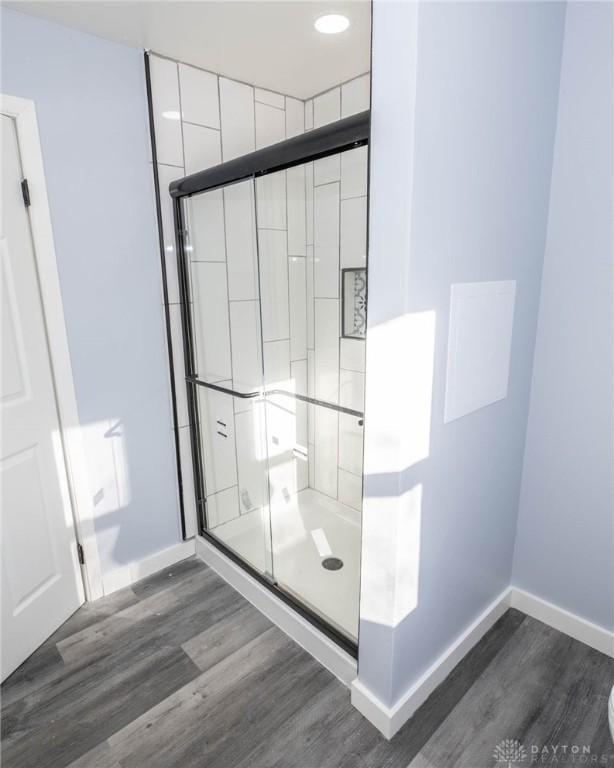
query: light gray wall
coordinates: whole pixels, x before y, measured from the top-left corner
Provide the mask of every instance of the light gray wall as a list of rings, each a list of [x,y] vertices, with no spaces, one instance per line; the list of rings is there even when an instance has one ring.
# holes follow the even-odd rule
[[[80,419],[84,440],[103,573],[176,543],[180,536],[174,455],[172,450],[168,373],[163,326],[160,272],[149,148],[142,52],[14,12],[2,9],[2,92],[35,100],[38,119],[58,265]]]
[[[610,3],[571,3],[567,11],[548,230],[543,276],[513,578],[514,584],[610,630],[614,629],[614,451],[613,300],[614,132],[613,7]]]
[[[405,17],[406,4],[375,1],[374,9],[373,108],[372,150],[375,174],[371,191],[369,334],[367,341],[367,383],[366,442],[370,439],[369,404],[377,330],[403,313],[434,312],[435,320],[434,356],[430,437],[426,456],[400,471],[372,476],[366,464],[365,489],[367,505],[421,486],[416,602],[390,626],[361,620],[359,678],[382,701],[393,704],[510,582],[549,199],[565,6],[558,3],[420,3],[418,12],[414,156],[407,158],[412,118],[394,98],[394,88],[402,99],[414,74],[406,50],[412,44]],[[508,398],[448,424],[443,423],[450,285],[454,282],[516,279],[516,302]],[[400,539],[399,558],[412,557],[413,541]],[[413,162],[413,187],[409,189],[398,181]],[[398,294],[407,269],[406,298]],[[410,354],[400,345],[388,355]],[[388,186],[380,170],[386,164],[389,169]],[[388,126],[397,120],[406,121],[393,132]],[[391,203],[391,193],[404,196]]]

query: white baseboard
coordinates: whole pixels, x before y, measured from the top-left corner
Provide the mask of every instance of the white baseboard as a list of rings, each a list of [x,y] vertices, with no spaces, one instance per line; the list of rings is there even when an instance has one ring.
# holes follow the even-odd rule
[[[504,613],[510,606],[511,588],[507,588],[480,614],[422,675],[394,705],[387,706],[357,679],[351,685],[351,702],[388,740],[392,737],[471,649]]]
[[[512,607],[609,656],[614,657],[614,633],[607,630],[521,589],[509,587],[496,598],[485,610],[446,650],[401,698],[392,706],[387,706],[357,679],[352,684],[352,703],[386,738],[390,739],[496,621],[503,615],[508,608]]]
[[[180,542],[166,549],[157,552],[142,559],[128,564],[103,575],[102,579],[104,596],[110,594],[134,583],[195,554],[195,546],[194,539]]]
[[[342,682],[348,686],[355,680],[357,672],[357,661],[346,653],[335,643],[226,556],[210,543],[199,535],[196,539],[196,554],[234,588],[283,631],[315,658]]]
[[[614,658],[614,633],[602,627],[580,617],[566,610],[521,589],[513,587],[511,595],[511,606],[528,615],[589,646],[609,656]]]

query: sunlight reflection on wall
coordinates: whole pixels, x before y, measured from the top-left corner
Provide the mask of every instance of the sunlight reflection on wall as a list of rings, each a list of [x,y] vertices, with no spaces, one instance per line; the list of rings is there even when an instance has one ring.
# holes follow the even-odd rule
[[[367,346],[367,380],[365,422],[365,497],[363,505],[361,620],[394,627],[416,607],[418,599],[422,486],[419,482],[407,491],[402,489],[402,473],[429,456],[435,331],[435,312],[427,311],[404,315],[370,329]]]

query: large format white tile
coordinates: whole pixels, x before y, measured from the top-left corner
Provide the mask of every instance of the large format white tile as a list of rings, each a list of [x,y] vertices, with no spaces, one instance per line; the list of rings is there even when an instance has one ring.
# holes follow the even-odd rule
[[[288,239],[288,255],[293,256],[305,256],[306,252],[306,198],[305,175],[305,166],[301,165],[287,170],[286,174],[287,182],[287,217]]]
[[[269,105],[256,102],[255,107],[256,135],[256,149],[259,149],[279,142],[285,139],[285,111]]]
[[[230,317],[232,352],[232,372],[234,389],[242,393],[252,392],[262,387],[262,368],[259,301],[246,301],[230,302]],[[237,398],[235,404],[236,410],[245,410],[250,408],[250,401]]]
[[[321,187],[316,187],[314,195],[314,257],[315,261],[314,272],[314,293],[316,298],[337,298],[339,294],[339,185],[335,183]]]
[[[235,443],[235,430],[233,404],[232,396],[219,392],[198,387],[199,412],[201,425],[201,436],[206,493],[213,494],[237,484],[237,477]]]
[[[314,194],[314,170],[313,163],[307,163],[305,167],[305,197],[306,219],[306,243],[309,245],[313,245],[313,216]]]
[[[314,128],[313,113],[314,112],[313,105],[313,99],[305,101],[305,112],[304,123],[305,131],[311,130]]]
[[[364,373],[365,369],[365,341],[362,339],[353,339],[341,338],[340,343],[340,368]]]
[[[278,340],[280,341],[264,342],[263,346],[264,364],[264,377],[267,388],[277,388],[287,390],[291,389],[290,349],[288,340]]]
[[[267,477],[266,428],[264,414],[264,403],[251,401],[247,410],[235,414],[236,445],[239,488],[239,502],[242,514],[264,507],[268,504],[267,489]]]
[[[362,478],[339,468],[338,479],[338,498],[340,502],[360,511],[362,507]]]
[[[308,471],[308,484],[310,488],[315,488],[315,448],[314,444],[310,442],[308,446],[308,460],[309,464]]]
[[[157,162],[169,165],[184,166],[183,152],[178,74],[176,62],[150,55],[150,65],[156,146]]]
[[[341,198],[343,199],[360,196],[365,196],[367,193],[368,179],[368,148],[364,146],[341,153]]]
[[[340,260],[341,268],[366,266],[366,242],[367,220],[367,197],[357,197],[341,201],[340,208]]]
[[[255,92],[254,96],[256,102],[260,102],[277,108],[283,110],[285,99],[284,95],[276,92],[266,90],[259,88],[255,88]]]
[[[274,230],[258,230],[259,246],[260,278],[262,324],[263,338],[265,342],[289,338],[288,278],[288,265],[286,243],[286,232]]]
[[[176,405],[178,426],[181,427],[188,425],[190,420],[188,410],[185,376],[186,374],[185,370],[183,346],[183,333],[182,329],[181,306],[177,304],[171,304],[169,308],[171,331],[171,343],[172,347]]]
[[[364,408],[364,385],[365,377],[364,373],[342,369],[340,372],[340,383],[339,404],[350,409],[363,412]]]
[[[220,139],[220,132],[210,128],[184,123],[183,128],[185,163],[185,174],[195,173],[219,164],[221,160]]]
[[[206,504],[206,516],[208,529],[210,530],[239,516],[240,512],[239,507],[239,499],[237,486],[233,486],[224,490],[207,495]]]
[[[269,482],[271,509],[285,509],[304,482],[304,475],[307,470],[307,457],[302,451],[297,449],[296,418],[293,408],[296,402],[290,398],[275,397],[267,399],[266,412],[266,417],[268,440],[269,470]]]
[[[286,97],[286,138],[290,138],[294,136],[304,133],[305,115],[305,107],[302,101],[290,97]]]
[[[252,87],[226,78],[220,78],[219,82],[220,92],[220,99],[223,160],[226,161],[255,150],[254,92]]]
[[[228,286],[230,300],[258,299],[258,281],[253,181],[249,180],[228,186],[223,190],[225,207],[227,260],[228,266]]]
[[[232,378],[229,327],[226,269],[225,263],[203,262],[191,262],[193,313],[195,327],[197,372],[200,378],[209,381],[227,380]]]
[[[340,119],[341,113],[341,107],[340,88],[336,87],[328,91],[313,98],[313,113],[314,127],[318,128],[325,125]]]
[[[339,301],[334,299],[316,299],[315,304],[315,397],[333,403],[337,403],[339,395]]]
[[[307,319],[306,296],[306,259],[303,257],[289,256],[289,301],[290,323],[290,352],[291,360],[297,360],[306,358],[307,345],[306,326]]]
[[[315,396],[315,352],[312,350],[308,350],[307,367],[307,393],[309,397],[314,398]],[[307,409],[308,419],[308,444],[314,444],[315,440],[315,412],[316,406],[309,404]],[[309,461],[313,461],[313,457],[311,456]]]
[[[294,457],[296,461],[297,483],[299,491],[309,486],[309,457],[307,415],[307,403],[297,399],[294,404],[294,410],[296,422],[296,439]],[[290,374],[292,379],[294,391],[300,395],[307,395],[307,360],[298,360],[290,365]]]
[[[286,171],[281,171],[256,178],[255,188],[257,211],[257,224],[259,229],[273,229],[286,230]]]
[[[339,153],[325,158],[314,161],[314,184],[316,187],[340,180],[341,170],[341,161]]]
[[[158,165],[158,178],[160,193],[163,237],[166,271],[168,300],[169,304],[178,303],[180,299],[178,276],[172,199],[168,190],[170,182],[185,175],[183,169],[164,165]]]
[[[308,349],[314,349],[314,319],[315,315],[314,292],[314,270],[313,245],[307,246],[306,267],[306,298],[307,304],[306,311],[307,333],[307,345]]]
[[[345,117],[368,110],[370,106],[370,74],[365,74],[346,83],[341,86],[341,117]]]
[[[338,415],[335,411],[322,407],[315,407],[315,455],[314,478],[314,488],[336,499],[337,495],[338,472],[337,463],[338,428]]]
[[[306,454],[308,442],[307,409],[307,403],[297,400],[295,403],[296,427],[296,435],[297,447]],[[291,378],[293,385],[293,389],[296,394],[307,395],[307,360],[300,360],[291,363]]]
[[[356,475],[362,475],[363,439],[363,428],[359,423],[359,418],[345,414],[339,414],[339,454],[338,459],[339,467]]]
[[[184,512],[187,526],[195,528],[197,517],[193,470],[190,429],[188,426],[179,429],[179,444],[180,466]]]
[[[184,121],[216,129],[220,129],[219,111],[218,80],[216,75],[184,64],[179,64],[179,75],[182,115]]]
[[[189,198],[187,202],[188,216],[189,244],[191,248],[190,256],[192,260],[201,261],[226,261],[224,207],[222,190],[213,190]]]

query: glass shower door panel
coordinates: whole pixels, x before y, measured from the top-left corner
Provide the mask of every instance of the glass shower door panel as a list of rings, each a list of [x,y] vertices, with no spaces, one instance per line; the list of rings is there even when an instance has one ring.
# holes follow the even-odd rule
[[[261,396],[243,397],[262,391],[263,369],[253,180],[248,181],[193,196],[186,201],[185,215],[188,243],[186,251],[191,303],[194,376],[201,383],[192,385],[196,394],[202,482],[206,499],[206,529],[261,573],[270,575],[272,570],[270,539],[267,448],[265,434],[265,406]]]
[[[362,196],[361,178],[366,179],[366,152],[354,150],[255,179],[260,278],[267,452],[269,460],[269,493],[273,574],[277,584],[346,637],[356,641],[358,626],[360,527],[362,496],[362,416],[364,396],[364,340],[359,315],[361,297],[352,290],[361,281],[347,279],[344,293],[343,271],[352,269],[366,281],[366,186]],[[301,401],[296,394],[326,403],[322,405]],[[347,305],[344,335],[344,300]]]

